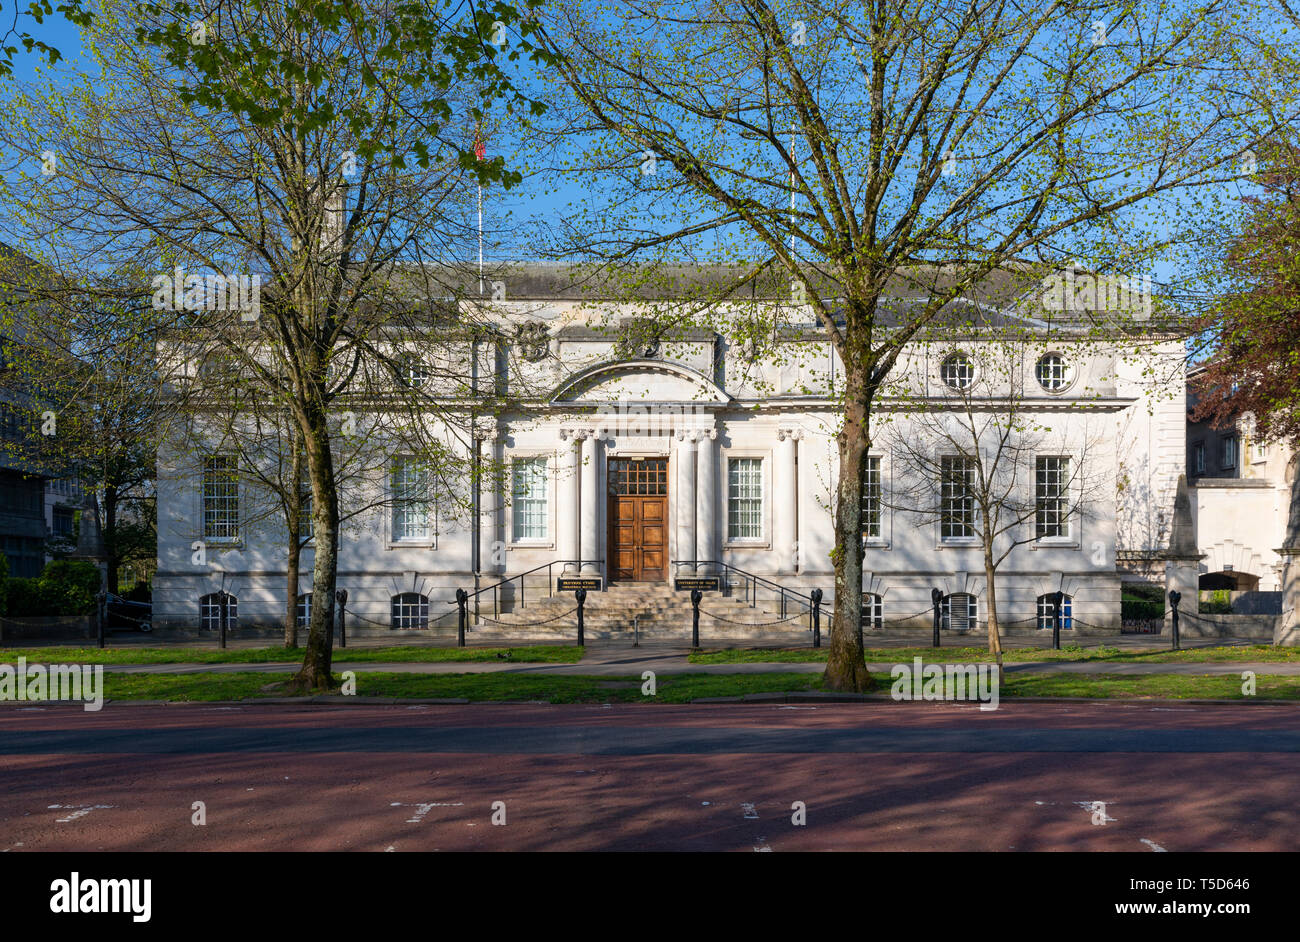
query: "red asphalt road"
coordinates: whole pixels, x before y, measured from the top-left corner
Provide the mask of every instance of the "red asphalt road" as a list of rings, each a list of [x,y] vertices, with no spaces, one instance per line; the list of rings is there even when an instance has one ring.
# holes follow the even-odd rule
[[[849,730],[956,731],[1030,730],[1047,742],[1056,730],[1199,730],[1209,735],[1300,730],[1300,709],[1284,706],[1005,703],[992,713],[968,704],[666,706],[662,705],[272,706],[112,706],[94,714],[69,705],[2,709],[0,735],[74,730],[88,743],[76,752],[0,755],[0,851],[173,850],[417,851],[438,850],[951,850],[1196,851],[1293,850],[1300,846],[1300,816],[1293,784],[1300,778],[1300,752],[1002,752],[772,753],[691,751],[634,755],[345,751],[309,752],[194,751],[182,754],[94,753],[95,734],[125,730],[284,730],[434,728],[578,727],[601,731],[650,727],[683,731]],[[793,802],[806,804],[806,827],[791,823]],[[492,804],[505,802],[506,826],[492,825]],[[195,801],[206,804],[206,826],[191,823]],[[1105,824],[1092,824],[1094,801],[1105,801]]]

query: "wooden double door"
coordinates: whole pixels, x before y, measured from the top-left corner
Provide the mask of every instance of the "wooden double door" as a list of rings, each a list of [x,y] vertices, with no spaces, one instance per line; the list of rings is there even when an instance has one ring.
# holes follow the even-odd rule
[[[668,559],[668,458],[610,458],[607,470],[608,494],[608,540],[609,573],[611,581],[663,581],[667,579]]]

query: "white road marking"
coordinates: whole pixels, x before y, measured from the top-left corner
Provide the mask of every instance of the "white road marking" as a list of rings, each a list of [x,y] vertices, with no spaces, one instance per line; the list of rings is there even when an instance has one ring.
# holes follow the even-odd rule
[[[745,819],[758,819],[758,814],[757,814],[754,803],[742,802],[741,807]]]
[[[766,844],[766,838],[762,836],[759,836],[755,838],[757,842],[753,848],[755,852],[772,852],[772,848]]]
[[[72,812],[66,817],[56,819],[56,823],[68,823],[85,816],[89,814],[94,810],[111,809],[115,807],[110,805],[61,805],[55,804],[47,807],[51,809],[59,809]]]
[[[417,803],[408,803],[392,802],[389,807],[413,807],[417,809],[413,817],[407,819],[406,823],[420,823],[423,817],[427,815],[429,811],[436,807],[458,807],[463,806],[463,802],[455,802],[445,803],[439,802]]]
[[[1143,837],[1140,842],[1148,845],[1153,852],[1167,852],[1165,848]]]

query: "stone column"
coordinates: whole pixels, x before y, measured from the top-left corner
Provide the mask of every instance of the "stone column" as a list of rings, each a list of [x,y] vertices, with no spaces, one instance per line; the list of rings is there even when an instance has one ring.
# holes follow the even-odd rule
[[[504,559],[500,551],[499,521],[503,504],[500,493],[501,479],[497,437],[493,432],[476,431],[475,436],[482,455],[482,460],[479,466],[481,477],[479,484],[479,564],[481,573],[495,575],[504,571]]]
[[[717,536],[719,527],[717,497],[717,429],[701,430],[697,456],[695,557],[697,561],[719,561]],[[722,571],[715,567],[702,567],[698,569],[700,575],[722,575]]]
[[[560,430],[561,444],[558,450],[556,495],[557,499],[556,516],[558,536],[557,543],[558,557],[563,560],[577,560],[579,555],[579,474],[578,445],[570,430]],[[568,563],[562,569],[566,572],[576,570],[576,564]]]
[[[598,542],[599,496],[599,464],[602,452],[596,432],[592,429],[586,429],[580,433],[582,445],[581,492],[580,555],[585,562],[580,570],[583,575],[599,575],[600,569],[596,561],[602,556]]]
[[[780,429],[777,434],[778,442],[773,488],[774,492],[772,503],[773,529],[773,547],[775,554],[779,573],[794,574],[797,562],[797,519],[798,487],[796,458],[797,452],[797,442],[801,435],[798,429]]]
[[[1170,609],[1169,594],[1173,590],[1181,593],[1180,615],[1190,613],[1193,619],[1180,618],[1180,637],[1191,637],[1204,630],[1194,619],[1198,611],[1200,561],[1205,557],[1197,551],[1196,529],[1192,515],[1189,491],[1185,476],[1180,475],[1177,483],[1169,549],[1160,555],[1165,561],[1165,608]],[[1172,632],[1172,614],[1165,618],[1163,633],[1167,634]]]
[[[695,456],[697,431],[677,431],[676,490],[673,501],[677,535],[676,548],[677,559],[681,561],[693,561],[696,557],[696,471]],[[693,573],[693,567],[684,566],[678,572]]]

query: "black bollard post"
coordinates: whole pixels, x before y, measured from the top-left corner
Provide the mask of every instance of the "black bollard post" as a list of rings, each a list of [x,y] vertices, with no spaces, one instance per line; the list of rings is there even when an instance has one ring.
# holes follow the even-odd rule
[[[820,607],[823,596],[823,592],[820,588],[816,588],[811,591],[810,596],[812,603],[812,612],[813,644],[814,648],[821,648],[820,614]]]
[[[941,645],[940,639],[941,623],[941,604],[943,597],[943,591],[937,588],[932,588],[932,595],[933,617],[933,637],[932,646],[938,649]]]
[[[1061,610],[1064,593],[1058,590],[1052,597],[1053,607],[1053,650],[1060,650]]]
[[[702,591],[696,589],[691,592],[690,599],[692,604],[693,614],[692,647],[697,649],[700,647],[699,632],[700,603],[702,599]]]
[[[468,593],[462,588],[457,588],[455,595],[458,608],[458,647],[466,647],[467,602]]]
[[[223,591],[220,597],[220,603],[219,626],[220,632],[219,645],[221,649],[225,649],[227,645],[228,598],[228,594]]]
[[[346,607],[348,596],[347,590],[337,590],[335,595],[338,608],[338,614],[340,645],[341,648],[346,648]]]
[[[1179,626],[1179,606],[1181,599],[1181,593],[1177,591],[1170,591],[1169,597],[1172,613],[1172,648],[1177,651],[1180,647]]]
[[[575,597],[577,604],[577,622],[578,638],[577,643],[579,647],[585,647],[584,614],[584,607],[587,594],[587,589],[580,588],[575,591]]]
[[[107,594],[102,592],[97,595],[97,635],[98,647],[102,649],[106,647],[106,639],[107,605]]]

